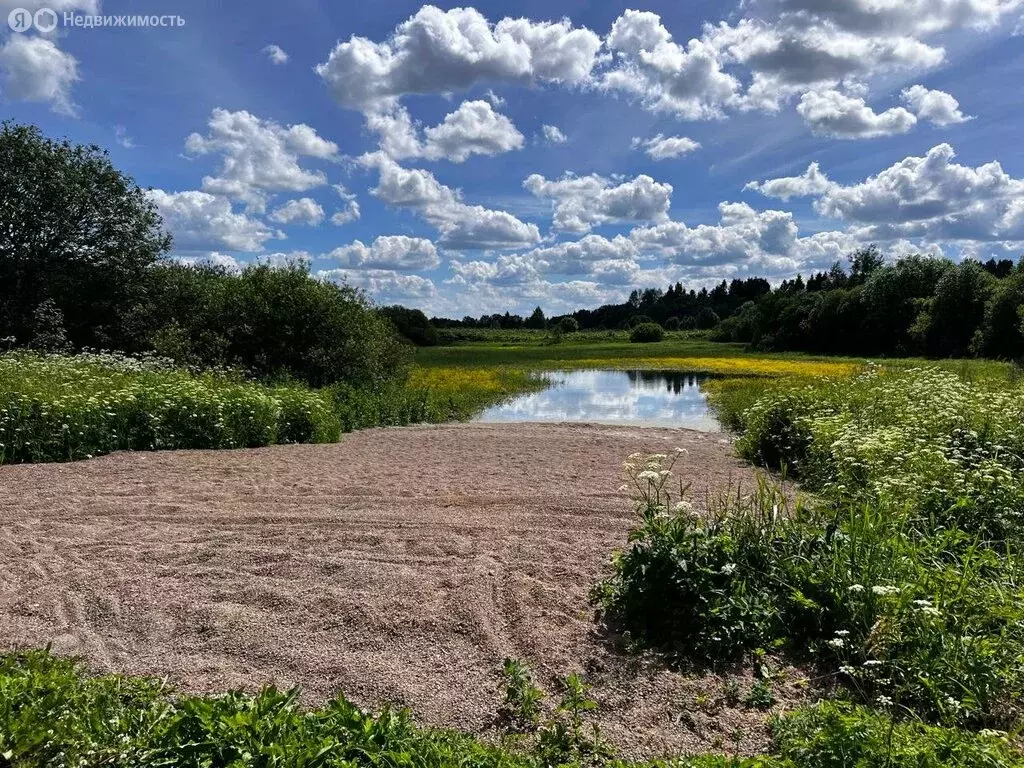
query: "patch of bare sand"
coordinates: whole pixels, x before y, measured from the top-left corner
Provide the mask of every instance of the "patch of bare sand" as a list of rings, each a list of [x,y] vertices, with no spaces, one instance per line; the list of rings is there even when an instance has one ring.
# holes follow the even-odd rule
[[[739,463],[723,436],[680,430],[580,425],[474,424],[370,430],[348,435],[339,444],[239,450],[117,454],[77,464],[0,466],[0,645],[10,648],[51,644],[56,652],[81,655],[97,670],[164,676],[191,692],[299,684],[312,704],[342,692],[362,705],[406,704],[422,722],[486,733],[499,704],[499,668],[505,656],[521,657],[536,670],[541,685],[554,694],[556,676],[579,670],[594,684],[604,734],[629,757],[712,750],[740,734],[743,753],[766,745],[765,713],[726,707],[710,713],[692,704],[699,693],[721,694],[722,679],[710,673],[694,678],[669,671],[657,660],[625,656],[603,639],[586,599],[589,587],[607,572],[609,552],[623,546],[633,521],[626,495],[618,491],[621,461],[633,451],[662,452],[677,446],[688,449],[676,467],[700,501],[705,491],[754,482],[753,471]]]

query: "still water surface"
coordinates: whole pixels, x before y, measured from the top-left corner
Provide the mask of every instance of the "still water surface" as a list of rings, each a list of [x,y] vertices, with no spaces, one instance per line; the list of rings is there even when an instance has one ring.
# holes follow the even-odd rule
[[[484,422],[588,422],[592,423],[682,427],[711,432],[721,431],[721,426],[710,410],[701,386],[707,380],[706,376],[673,371],[578,370],[546,373],[553,385],[542,391],[521,395],[484,411],[474,420]]]

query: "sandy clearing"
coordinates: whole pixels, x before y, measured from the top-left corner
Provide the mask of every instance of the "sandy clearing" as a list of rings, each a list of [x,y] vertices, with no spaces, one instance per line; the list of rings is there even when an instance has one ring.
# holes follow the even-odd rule
[[[588,588],[605,572],[610,551],[623,545],[632,521],[618,466],[629,453],[688,449],[676,468],[700,499],[705,490],[753,482],[753,471],[739,463],[723,436],[681,430],[579,425],[472,424],[369,430],[345,436],[340,444],[240,450],[118,454],[75,464],[0,466],[0,647],[53,645],[55,651],[82,655],[95,669],[165,676],[190,691],[300,684],[312,703],[341,691],[364,705],[407,704],[423,722],[486,732],[498,705],[498,668],[506,655],[526,659],[550,692],[556,675],[581,670],[595,686],[605,735],[629,757],[711,749],[741,728],[744,752],[764,746],[764,714],[726,709],[712,716],[692,709],[697,691],[719,692],[721,681],[711,675],[687,680],[654,660],[623,656],[603,640],[586,600]]]

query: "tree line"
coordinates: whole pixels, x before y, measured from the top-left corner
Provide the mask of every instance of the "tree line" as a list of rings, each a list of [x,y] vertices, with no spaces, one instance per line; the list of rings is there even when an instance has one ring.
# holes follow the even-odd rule
[[[1016,265],[1010,260],[980,262],[968,259],[957,264],[947,259],[915,255],[887,263],[876,247],[870,247],[852,254],[849,271],[837,263],[827,272],[813,274],[806,282],[800,277],[782,283],[777,289],[739,307],[712,331],[712,339],[742,342],[763,350],[790,350],[847,355],[956,357],[979,356],[1001,359],[1024,359],[1024,259]]]
[[[652,322],[667,330],[706,329],[713,340],[744,343],[758,350],[877,356],[988,357],[1003,359],[1024,359],[1024,260],[961,261],[917,255],[888,262],[875,245],[851,254],[847,267],[837,261],[828,271],[815,273],[805,280],[801,274],[774,287],[762,277],[723,281],[712,288],[688,289],[678,282],[665,289],[634,290],[626,302],[576,311],[563,317],[545,318],[540,306],[528,317],[505,313],[453,320],[434,318],[430,322],[439,328],[543,328],[568,322],[583,330],[631,329]]]
[[[341,381],[363,387],[397,376],[411,360],[411,348],[399,338],[388,315],[375,310],[360,291],[314,279],[303,264],[293,264],[280,268],[258,263],[237,274],[216,267],[188,266],[167,258],[172,243],[151,200],[129,177],[115,168],[102,148],[49,139],[35,127],[6,122],[0,129],[0,349],[24,347],[52,351],[73,351],[86,348],[160,354],[194,367],[234,367],[263,378],[297,378],[317,387]]]

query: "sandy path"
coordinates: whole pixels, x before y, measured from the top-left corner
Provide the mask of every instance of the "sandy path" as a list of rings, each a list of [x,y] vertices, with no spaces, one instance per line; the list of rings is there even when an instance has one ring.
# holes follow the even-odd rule
[[[57,652],[82,654],[96,669],[162,675],[193,691],[300,683],[312,702],[341,691],[369,707],[391,702],[407,705],[425,722],[485,731],[498,705],[498,670],[503,656],[518,656],[530,662],[549,691],[555,675],[578,669],[596,684],[605,734],[632,756],[711,747],[739,725],[748,750],[763,742],[763,714],[735,712],[681,717],[694,693],[714,680],[687,680],[654,664],[620,656],[601,641],[586,601],[587,590],[605,571],[609,552],[623,544],[632,521],[618,466],[630,452],[688,448],[677,468],[697,493],[753,479],[721,436],[669,429],[524,424],[421,427],[364,431],[325,446],[283,446],[252,450],[118,454],[76,464],[0,466],[0,647],[38,646],[51,641]]]

